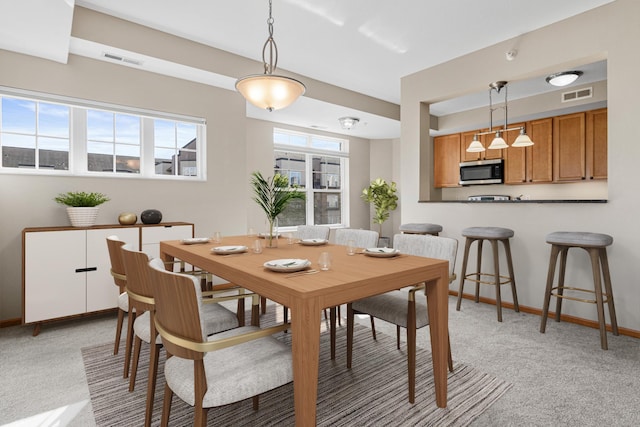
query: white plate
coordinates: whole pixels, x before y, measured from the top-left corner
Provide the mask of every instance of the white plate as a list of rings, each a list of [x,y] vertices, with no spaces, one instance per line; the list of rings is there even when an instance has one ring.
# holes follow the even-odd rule
[[[201,237],[197,238],[192,238],[182,239],[180,243],[190,245],[193,244],[197,244],[206,243],[210,242],[210,238],[204,237]]]
[[[306,259],[278,259],[269,261],[263,264],[264,267],[270,270],[278,272],[291,272],[303,270],[307,268],[311,265],[310,261]]]
[[[397,256],[400,252],[395,249],[391,248],[367,248],[363,251],[364,255],[375,257],[392,257]]]
[[[299,241],[301,245],[312,246],[323,245],[327,243],[327,240],[323,239],[303,239]]]
[[[267,233],[258,233],[258,237],[261,238],[268,238],[269,236],[269,234]],[[275,234],[273,235],[274,239],[275,237],[279,237],[281,235],[279,234]]]
[[[242,253],[247,251],[249,247],[245,246],[237,245],[235,246],[223,246],[215,247],[211,249],[212,252],[218,254],[227,254]]]

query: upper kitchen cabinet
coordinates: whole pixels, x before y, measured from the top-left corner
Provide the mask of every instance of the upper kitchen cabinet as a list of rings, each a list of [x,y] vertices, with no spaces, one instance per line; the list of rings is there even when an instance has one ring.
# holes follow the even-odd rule
[[[434,188],[455,187],[459,186],[459,172],[460,154],[461,136],[458,132],[457,134],[447,135],[434,137],[433,143],[434,165],[433,169],[434,175]]]
[[[583,112],[554,117],[553,126],[553,130],[554,182],[585,180],[586,176],[586,125],[586,114]]]
[[[586,175],[590,180],[601,179],[607,179],[608,173],[607,167],[608,163],[607,150],[608,146],[607,109],[603,108],[586,112]]]
[[[552,162],[553,124],[553,118],[546,118],[523,123],[510,125],[510,128],[515,127],[526,126],[526,132],[535,145],[527,147],[510,147],[505,150],[505,184],[542,183],[547,183],[552,182],[553,176]],[[507,144],[511,145],[518,136],[518,132],[508,132],[506,140]]]
[[[495,133],[488,134],[479,136],[479,140],[486,150],[482,152],[467,152],[466,150],[473,140],[474,134],[486,132],[489,130],[487,129],[471,131],[461,133],[460,156],[462,162],[471,161],[495,159],[499,159],[503,158],[503,149],[493,150],[495,149],[489,150],[488,148],[491,142],[495,138]]]

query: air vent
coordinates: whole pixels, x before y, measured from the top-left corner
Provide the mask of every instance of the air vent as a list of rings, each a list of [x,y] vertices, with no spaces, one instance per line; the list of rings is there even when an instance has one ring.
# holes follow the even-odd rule
[[[142,62],[138,60],[130,58],[124,57],[106,52],[103,52],[103,57],[113,60],[126,63],[129,64],[140,66],[142,65]]]
[[[587,87],[589,88],[584,88],[569,92],[562,93],[561,98],[561,102],[570,102],[582,99],[589,98],[593,96],[593,87]]]

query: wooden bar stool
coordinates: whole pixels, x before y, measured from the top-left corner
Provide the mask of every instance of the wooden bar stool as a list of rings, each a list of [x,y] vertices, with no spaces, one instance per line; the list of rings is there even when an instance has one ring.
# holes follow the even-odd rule
[[[504,284],[510,283],[513,297],[514,310],[519,313],[519,307],[517,298],[515,278],[513,270],[509,239],[514,236],[513,230],[507,228],[495,227],[470,227],[463,230],[462,234],[466,239],[458,297],[456,311],[460,310],[462,299],[465,280],[471,281],[476,283],[475,302],[479,303],[480,284],[494,285],[496,288],[496,295],[497,317],[498,321],[502,323],[502,307],[500,286]],[[487,273],[481,272],[482,266],[482,248],[484,240],[488,240],[492,244],[492,249],[494,269],[494,273]],[[477,265],[475,273],[466,274],[470,247],[477,240]],[[502,242],[504,248],[507,261],[509,276],[500,275],[498,247],[498,242]],[[484,276],[493,278],[491,280],[483,280]]]
[[[436,236],[442,231],[443,227],[437,224],[423,223],[408,223],[406,224],[402,224],[399,228],[400,232],[404,234],[415,234],[424,235],[428,234]]]
[[[541,334],[545,332],[551,295],[557,297],[555,317],[556,322],[560,322],[562,301],[564,299],[596,304],[601,340],[602,349],[607,350],[606,322],[604,312],[604,302],[608,304],[613,335],[619,335],[615,311],[606,247],[613,243],[613,238],[605,234],[585,232],[555,232],[547,235],[546,242],[552,244],[540,330]],[[574,247],[583,249],[588,252],[592,266],[594,290],[565,286],[564,282],[566,269],[567,254],[569,249]],[[560,256],[560,268],[557,286],[554,286],[555,270],[559,254]],[[575,294],[586,293],[595,294],[595,300],[576,297]],[[564,290],[569,290],[572,295],[565,295]]]

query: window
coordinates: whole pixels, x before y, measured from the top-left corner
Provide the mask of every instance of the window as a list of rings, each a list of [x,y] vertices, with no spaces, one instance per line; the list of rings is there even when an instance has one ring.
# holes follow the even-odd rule
[[[121,176],[205,180],[206,176],[204,165],[206,144],[197,143],[205,140],[206,127],[202,119],[160,113],[14,90],[0,87],[0,145],[2,153],[0,172],[9,173],[23,173],[80,175]]]
[[[279,218],[279,227],[290,227],[307,224],[314,225],[348,225],[347,183],[348,157],[348,146],[345,140],[274,129],[274,173],[278,173],[287,177],[291,185],[306,193],[306,201],[300,200],[293,200]]]

